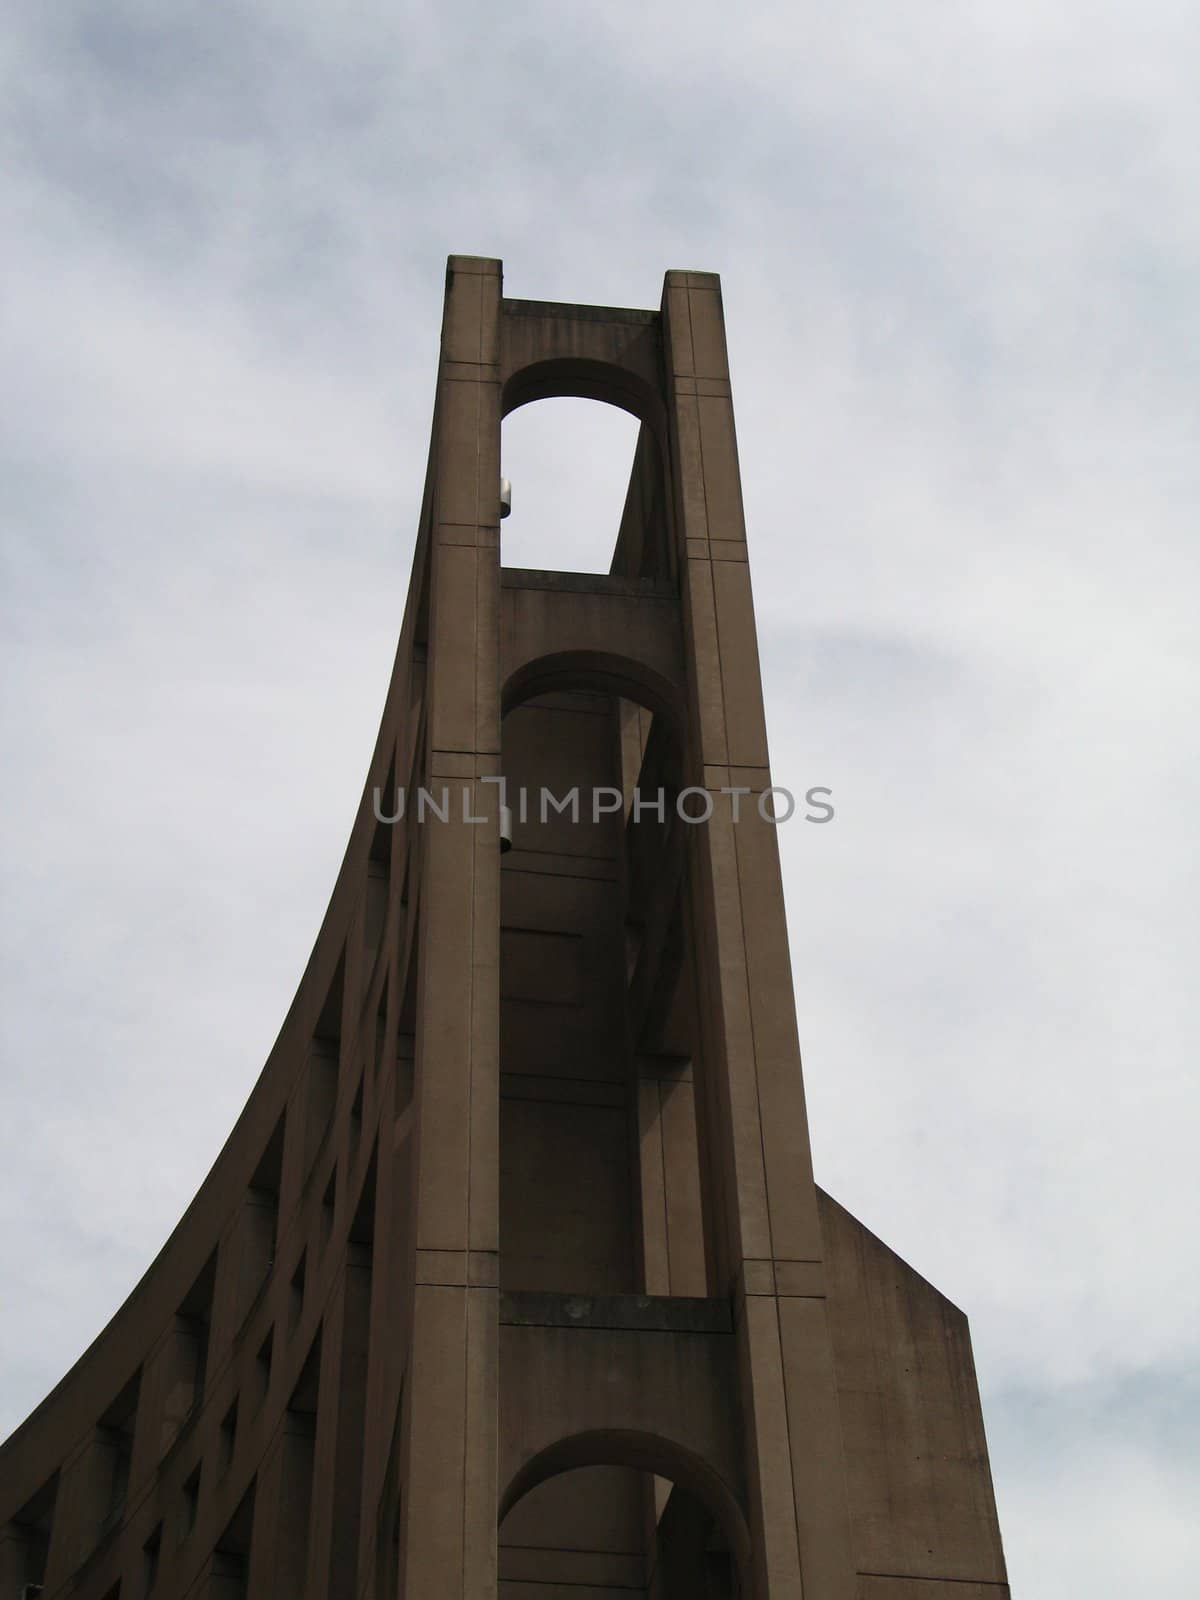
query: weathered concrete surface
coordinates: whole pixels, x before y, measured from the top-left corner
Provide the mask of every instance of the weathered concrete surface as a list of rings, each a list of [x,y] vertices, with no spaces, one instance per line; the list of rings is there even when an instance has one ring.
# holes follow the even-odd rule
[[[942,1600],[978,1591],[994,1600],[1008,1591],[968,1327],[965,1315],[823,1191],[818,1191],[826,1246],[829,1313],[842,1426],[856,1567],[864,1600],[892,1600],[893,1593]]]

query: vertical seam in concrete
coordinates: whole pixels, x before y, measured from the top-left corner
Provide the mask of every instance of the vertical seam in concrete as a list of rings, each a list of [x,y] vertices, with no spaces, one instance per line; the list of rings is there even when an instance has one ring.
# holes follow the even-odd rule
[[[769,1245],[772,1263],[774,1259],[769,1177],[762,1123],[763,1119],[757,1068],[757,1049],[754,1031],[754,1012],[749,978],[745,931],[745,911],[736,831],[732,840],[738,892],[739,919],[747,1009],[754,1062],[754,1081],[760,1148],[763,1166],[763,1177]],[[713,601],[713,619],[720,678],[722,723],[726,756],[730,756],[725,676],[721,637],[720,611],[714,581],[712,585]],[[697,435],[705,509],[706,532],[711,539],[712,533],[708,507],[703,435],[699,425],[697,408]],[[711,578],[713,565],[710,557],[708,564]],[[736,829],[737,824],[731,819],[730,827]],[[690,327],[690,293],[688,299]]]
[[[750,1036],[760,1151],[762,1163],[768,1243],[773,1274],[774,1251],[771,1210],[771,1197],[763,1123],[763,1116],[757,1066],[757,1044],[755,1034],[755,1021],[749,974],[749,960],[746,945],[745,922],[745,906],[736,831],[731,839],[738,900],[738,924],[742,958],[741,966]],[[722,705],[724,713],[724,672],[721,648],[719,615],[714,604],[714,622],[717,639],[717,650],[721,673]],[[737,824],[730,816],[730,830],[736,830]]]
[[[696,446],[700,464],[700,484],[704,506],[705,523],[703,533],[705,540],[710,541],[714,537],[707,490],[707,476],[705,470],[703,433],[698,394],[691,397],[695,408]],[[722,723],[726,725],[725,712],[724,682],[722,673]],[[711,541],[707,545],[709,562],[711,570]],[[715,590],[714,584],[714,618],[716,613]],[[726,750],[728,754],[728,739],[726,735]]]
[[[779,1297],[776,1293],[773,1300],[780,1360],[780,1371],[783,1394],[784,1415],[787,1450],[788,1469],[791,1480],[791,1498],[796,1539],[797,1556],[801,1580],[801,1600],[805,1586],[804,1579],[805,1550],[798,1515],[794,1458],[792,1445],[787,1363],[784,1357],[784,1344]],[[772,1273],[775,1264],[772,1260]]]
[[[737,852],[736,833],[732,839],[738,894],[739,926],[747,1010],[754,1063],[754,1081],[760,1149],[763,1165],[763,1178],[769,1246],[772,1262],[774,1258],[773,1239],[771,1232],[770,1196],[767,1176],[765,1144],[762,1129],[762,1110],[758,1084],[756,1046],[754,1042],[754,1021],[747,967],[741,878]],[[721,640],[721,629],[711,556],[707,562],[713,605],[713,623],[720,680],[720,694],[722,737],[725,756],[729,756],[728,722],[726,710],[725,677]],[[706,475],[704,468],[704,444],[697,406],[697,446],[700,464],[700,483],[705,509],[705,534],[711,538]],[[688,308],[690,338],[691,324],[691,306],[689,293],[685,298]],[[728,1072],[729,1058],[727,1048],[723,1053]],[[743,1247],[739,1229],[739,1250]],[[731,817],[730,828],[737,827]],[[718,969],[721,963],[718,948]]]
[[[673,1275],[671,1241],[670,1214],[667,1191],[668,1187],[667,1158],[663,1125],[663,1098],[661,1081],[656,1080],[654,1085],[657,1110],[657,1125],[656,1132],[659,1145],[661,1169],[663,1175],[662,1190],[662,1204],[664,1239],[666,1251],[667,1277],[667,1295],[673,1293]]]

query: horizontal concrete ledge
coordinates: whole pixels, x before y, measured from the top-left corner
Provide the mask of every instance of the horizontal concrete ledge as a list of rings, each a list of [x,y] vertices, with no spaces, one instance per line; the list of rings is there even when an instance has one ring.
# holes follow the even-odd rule
[[[608,323],[620,323],[645,326],[657,323],[660,315],[659,311],[638,309],[512,299],[506,297],[502,301],[502,310],[505,315],[517,317],[547,318]]]
[[[952,1594],[954,1586],[965,1586],[977,1589],[994,1589],[1001,1592],[995,1600],[1009,1600],[1010,1588],[1007,1581],[972,1578],[865,1572],[860,1571],[857,1575],[867,1587],[865,1592],[868,1596],[873,1593],[876,1584],[914,1583],[934,1588],[945,1588],[948,1597]]]
[[[501,1292],[499,1318],[501,1325],[567,1327],[613,1330],[732,1334],[733,1327],[730,1303],[722,1298],[622,1295],[594,1297],[533,1291]]]
[[[592,573],[501,567],[501,583],[503,588],[612,595],[674,602],[677,598],[674,586],[668,581],[651,578],[643,579]]]

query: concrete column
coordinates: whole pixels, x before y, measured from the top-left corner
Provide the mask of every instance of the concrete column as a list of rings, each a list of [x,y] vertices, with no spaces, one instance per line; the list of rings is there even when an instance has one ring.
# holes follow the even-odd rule
[[[66,1460],[61,1469],[46,1564],[45,1589],[49,1593],[62,1586],[90,1553],[96,1543],[105,1518],[112,1506],[114,1463],[112,1445],[100,1428],[93,1428],[86,1439]]]
[[[28,1530],[11,1521],[0,1529],[0,1593],[12,1600],[18,1600],[25,1583],[37,1581],[31,1574],[31,1538]]]
[[[822,1245],[807,1128],[777,846],[773,826],[761,818],[756,800],[771,785],[719,281],[712,274],[668,273],[664,290],[663,317],[689,703],[691,781],[708,787],[715,805],[707,827],[690,830],[693,930],[703,1015],[702,1048],[705,1181],[717,1188],[719,1286],[735,1292],[750,1517],[759,1600],[805,1595],[848,1600],[854,1589],[841,1434],[828,1333],[821,1310],[798,1311],[779,1293],[779,1278],[820,1296]],[[719,791],[735,787],[752,791],[736,799]]]
[[[203,1564],[199,1577],[189,1594],[189,1600],[244,1600],[246,1589],[245,1558],[214,1550]]]
[[[227,1357],[234,1338],[273,1267],[278,1219],[277,1197],[263,1191],[248,1189],[232,1222],[220,1242],[217,1265],[209,1355],[210,1370],[216,1371]]]
[[[480,781],[499,772],[499,323],[501,286],[499,262],[454,256],[449,264],[436,414],[428,680],[427,787],[450,794],[450,821],[427,820],[420,830],[422,915],[413,1125],[414,1282],[401,1459],[401,1593],[406,1596],[493,1600],[496,1593],[498,1290],[498,1063],[499,889],[498,802],[495,786]]]
[[[374,1518],[379,1502],[396,1421],[399,1383],[393,1371],[406,1352],[407,1326],[394,1320],[393,1309],[400,1295],[399,1277],[410,1270],[409,1251],[402,1248],[410,1230],[410,1196],[396,1181],[404,1173],[395,1160],[392,1139],[395,1105],[395,1075],[386,1061],[381,1066],[377,1089],[380,1097],[378,1142],[376,1152],[376,1196],[368,1311],[368,1348],[365,1365],[365,1416],[362,1453],[362,1503],[365,1516],[359,1531],[358,1566],[364,1574],[371,1571],[375,1548]],[[383,1508],[388,1517],[393,1509]]]
[[[654,1057],[638,1061],[637,1086],[638,1150],[644,1293],[659,1295],[702,1296],[707,1292],[694,1095],[691,1069],[676,1063],[667,1064]]]
[[[204,1381],[202,1366],[206,1353],[200,1325],[191,1319],[176,1314],[152,1349],[143,1367],[132,1450],[130,1485],[135,1489],[157,1469],[202,1389]]]
[[[313,1475],[313,1418],[287,1411],[264,1457],[257,1478],[254,1507],[254,1523],[247,1578],[246,1600],[277,1600],[284,1596],[297,1600],[304,1594],[309,1571],[308,1555]]]
[[[333,1600],[350,1600],[357,1594],[356,1575],[359,1537],[371,1284],[370,1252],[351,1243],[345,1267],[333,1291],[322,1329],[322,1356],[314,1463],[314,1480],[329,1487],[315,1502],[311,1551],[311,1593]]]

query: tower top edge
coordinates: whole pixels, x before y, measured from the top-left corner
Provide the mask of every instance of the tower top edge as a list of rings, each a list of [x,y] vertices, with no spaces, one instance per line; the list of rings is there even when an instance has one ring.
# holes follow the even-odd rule
[[[503,277],[503,261],[497,258],[460,254],[450,254],[447,258],[447,271]]]
[[[721,285],[720,274],[713,271],[706,271],[678,269],[669,269],[664,275],[664,283],[666,287],[720,290]]]
[[[447,258],[447,274],[458,273],[504,278],[503,259],[466,254],[450,254]],[[721,286],[720,274],[716,272],[691,269],[668,269],[663,275],[664,288],[681,288],[720,290]],[[538,305],[551,303],[530,301],[515,303]]]

